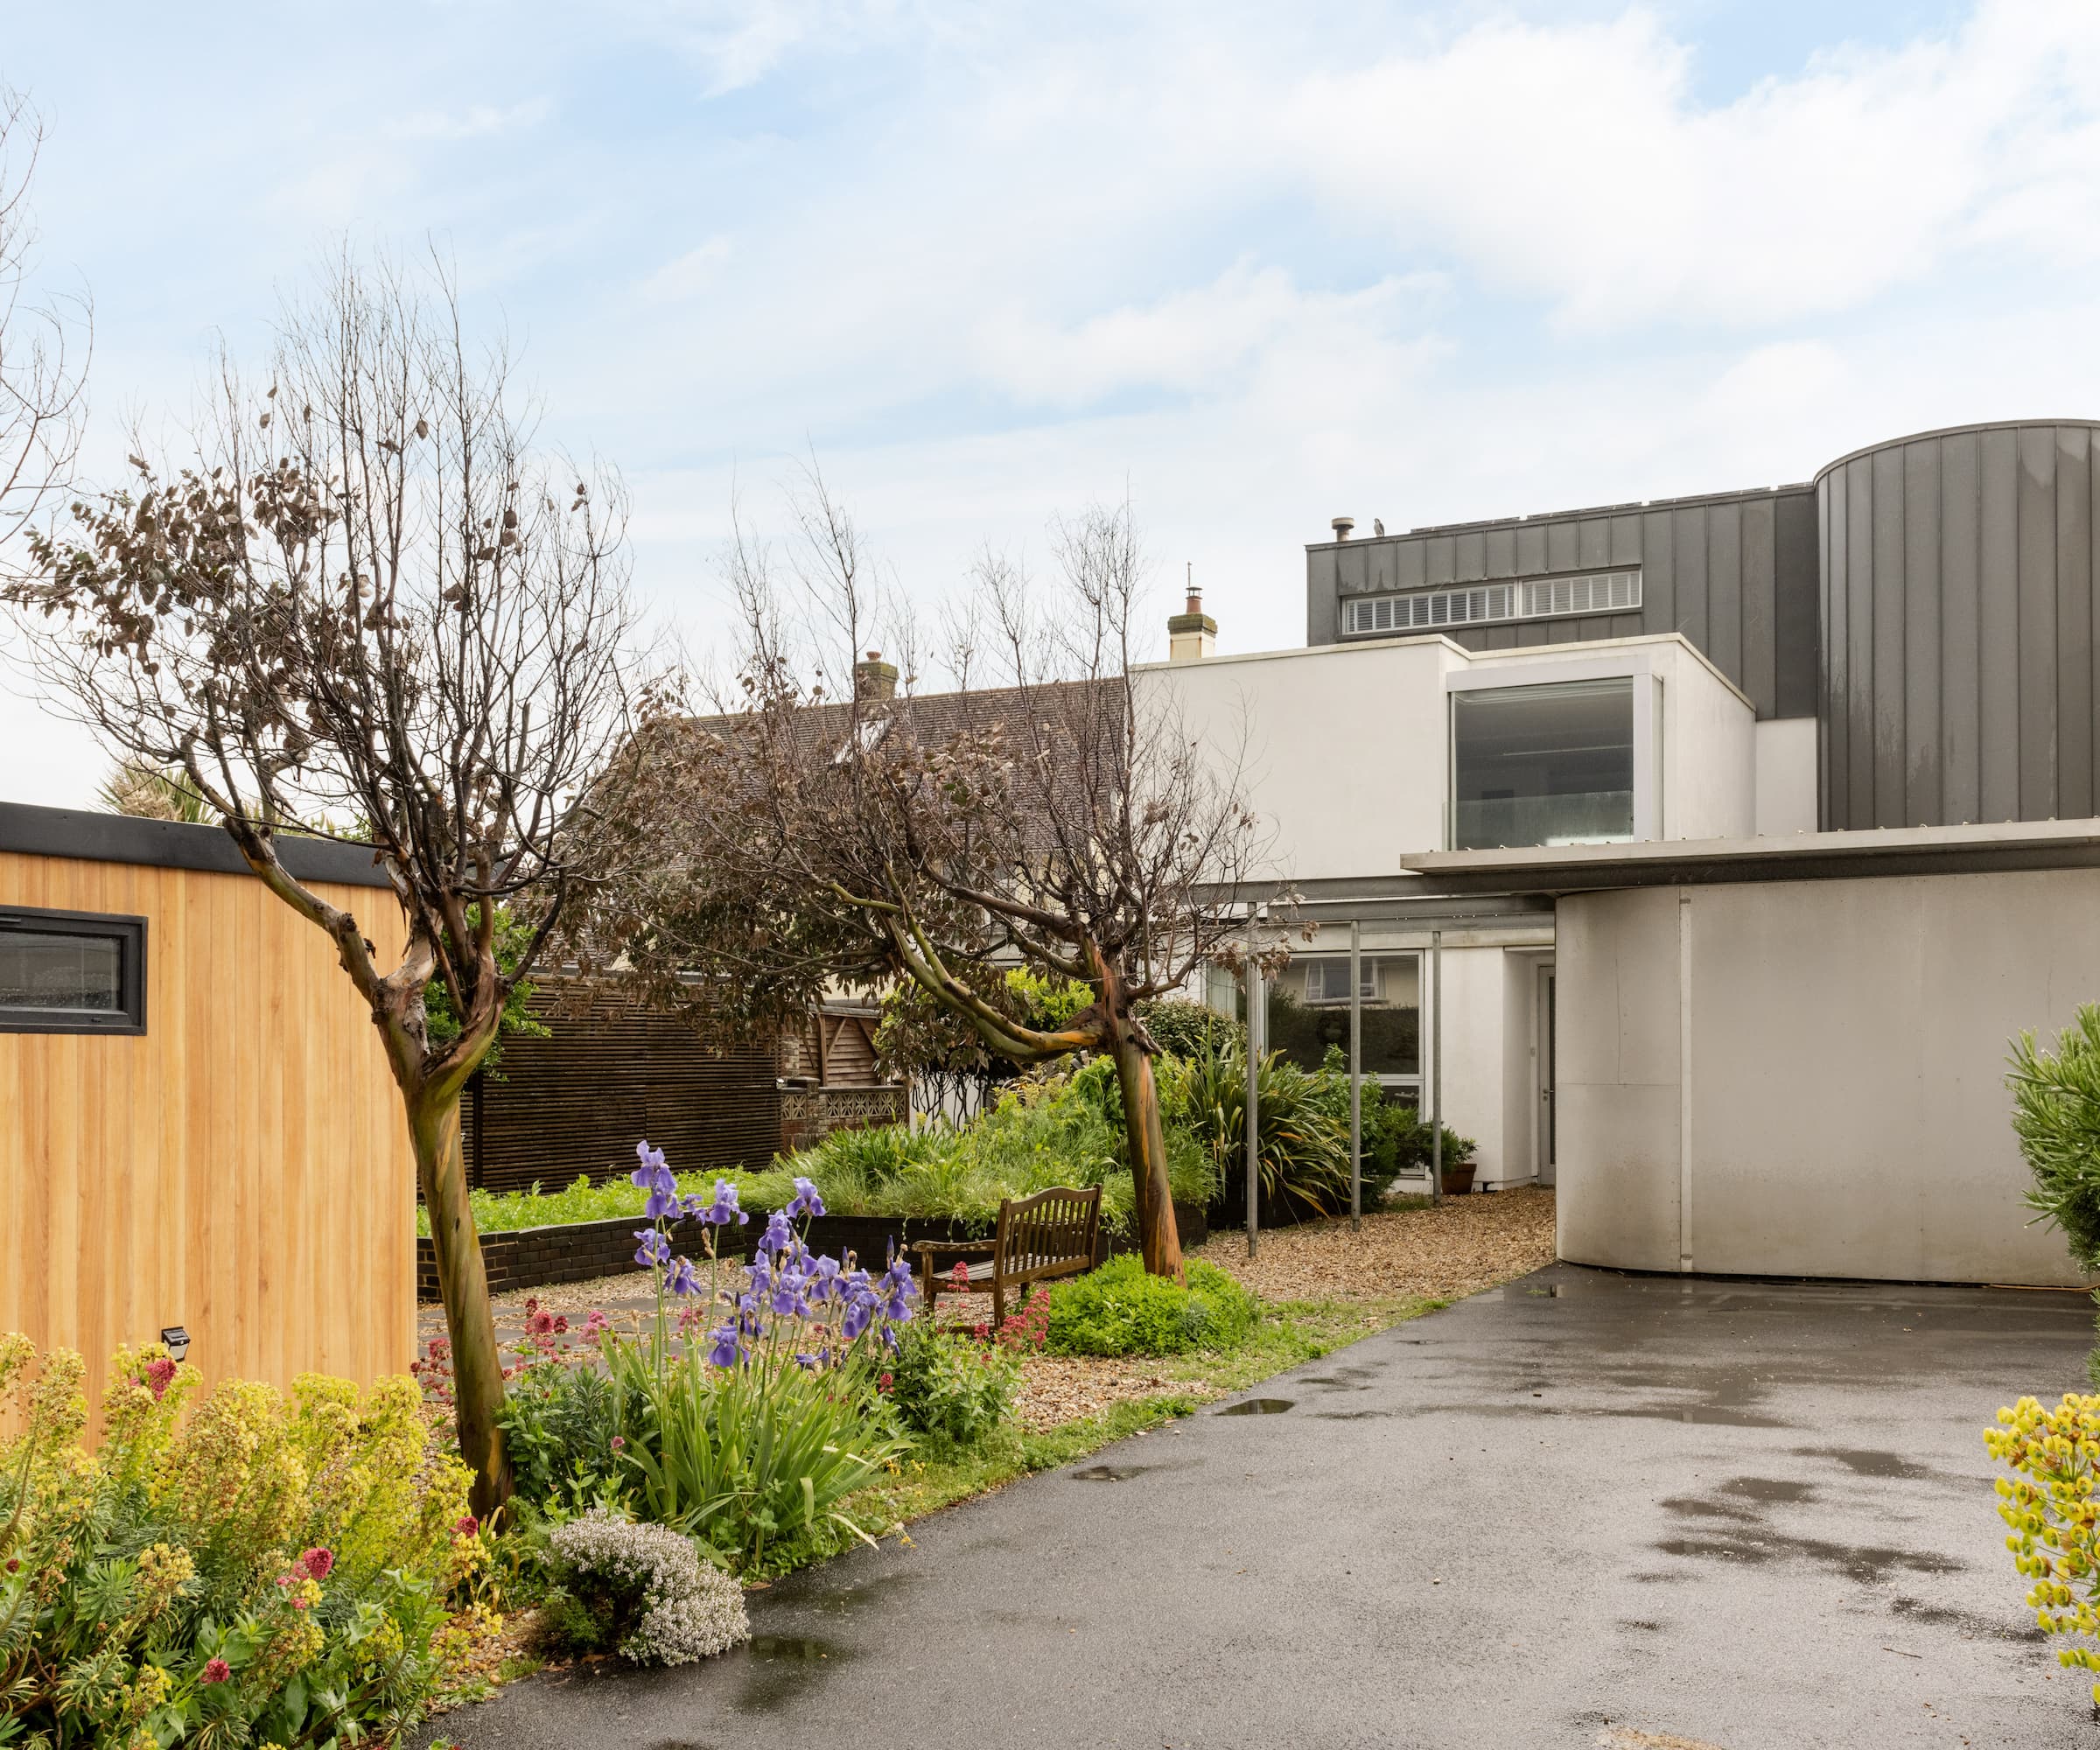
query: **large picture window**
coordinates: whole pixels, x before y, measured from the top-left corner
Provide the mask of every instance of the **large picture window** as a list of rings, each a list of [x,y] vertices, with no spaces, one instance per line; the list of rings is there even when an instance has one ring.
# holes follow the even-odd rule
[[[18,908],[0,908],[0,1032],[137,1034],[145,1032],[145,920],[142,918]]]
[[[1624,841],[1635,837],[1634,677],[1624,676],[1546,684],[1453,691],[1452,697],[1452,849],[1468,850]]]

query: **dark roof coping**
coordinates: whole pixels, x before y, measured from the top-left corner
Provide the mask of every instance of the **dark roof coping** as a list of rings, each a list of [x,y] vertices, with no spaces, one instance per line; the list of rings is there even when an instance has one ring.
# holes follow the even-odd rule
[[[246,875],[252,874],[228,833],[218,826],[159,821],[108,813],[0,802],[0,852]],[[390,884],[367,847],[330,840],[286,836],[278,838],[278,855],[286,870],[298,879],[385,888]]]
[[[1672,509],[1693,505],[1744,501],[1810,493],[1815,482],[1800,481],[1759,487],[1725,490],[1539,513],[1530,513],[1448,523],[1427,525],[1340,540],[1305,542],[1307,551],[1348,547],[1351,549],[1483,530],[1523,528],[1544,523]],[[1607,566],[1586,569],[1614,569]]]

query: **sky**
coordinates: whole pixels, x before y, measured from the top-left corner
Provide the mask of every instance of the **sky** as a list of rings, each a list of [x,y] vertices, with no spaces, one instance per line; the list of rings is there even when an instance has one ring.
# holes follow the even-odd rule
[[[619,466],[633,494],[635,580],[653,617],[703,654],[726,634],[720,562],[733,495],[763,530],[802,460],[814,456],[901,592],[928,609],[954,598],[987,544],[1040,571],[1056,516],[1128,498],[1156,570],[1159,649],[1189,567],[1229,652],[1304,643],[1304,549],[1340,514],[1394,528],[1802,480],[1848,449],[1914,430],[1991,418],[2100,416],[2100,6],[2061,0],[1677,0],[1677,4],[1003,4],[784,0],[167,7],[6,1],[0,79],[31,97],[48,134],[34,192],[42,279],[93,298],[88,477],[116,480],[131,429],[182,416],[214,340],[259,358],[277,307],[332,246],[443,248],[455,261],[475,332],[506,334],[543,401],[549,438]],[[0,671],[0,800],[88,806],[110,759],[42,705],[19,667]]]

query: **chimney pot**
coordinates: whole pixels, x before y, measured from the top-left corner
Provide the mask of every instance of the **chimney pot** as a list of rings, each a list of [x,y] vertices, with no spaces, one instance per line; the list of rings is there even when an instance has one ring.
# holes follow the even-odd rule
[[[1354,525],[1354,519],[1347,515],[1333,518],[1331,524],[1336,539],[1341,541],[1349,539]]]
[[[1215,648],[1216,622],[1202,612],[1200,588],[1194,584],[1193,577],[1186,588],[1185,612],[1169,617],[1169,661],[1174,663],[1199,661],[1214,654]]]
[[[854,664],[854,696],[858,701],[888,701],[895,696],[900,673],[895,665],[882,661],[879,650],[870,649],[865,655],[865,659]]]

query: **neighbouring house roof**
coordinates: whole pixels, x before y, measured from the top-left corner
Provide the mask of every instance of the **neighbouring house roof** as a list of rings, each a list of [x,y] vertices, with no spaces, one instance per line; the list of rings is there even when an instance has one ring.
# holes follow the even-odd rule
[[[107,813],[0,802],[0,852],[246,875],[252,873],[225,830],[217,826],[161,821]],[[390,885],[368,847],[337,841],[287,835],[277,838],[278,856],[287,872],[298,879],[385,888]]]

